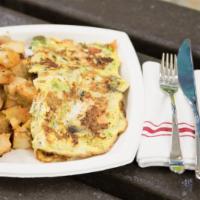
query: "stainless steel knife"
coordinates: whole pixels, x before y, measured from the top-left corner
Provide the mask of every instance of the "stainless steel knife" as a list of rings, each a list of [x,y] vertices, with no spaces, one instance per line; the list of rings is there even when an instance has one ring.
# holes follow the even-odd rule
[[[196,162],[195,173],[197,178],[200,179],[200,120],[198,108],[195,83],[194,71],[192,55],[191,48],[191,43],[189,39],[185,39],[181,45],[178,52],[177,65],[178,63],[178,74],[179,82],[181,86],[183,92],[187,98],[191,106],[193,111],[196,124],[196,137],[195,135],[196,141]]]

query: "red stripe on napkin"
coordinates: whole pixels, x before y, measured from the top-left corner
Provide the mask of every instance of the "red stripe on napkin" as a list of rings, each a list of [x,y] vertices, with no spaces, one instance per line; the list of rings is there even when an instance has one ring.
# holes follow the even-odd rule
[[[154,123],[150,121],[146,121],[144,122],[145,126],[143,128],[144,133],[143,131],[142,135],[146,137],[154,137],[167,136],[171,136],[172,134],[172,126],[171,128],[172,123],[170,122],[163,122],[159,124],[154,124]],[[180,137],[190,137],[195,138],[195,130],[193,125],[186,123],[182,122],[182,123],[177,124],[182,127],[179,128]]]
[[[166,136],[170,136],[173,134],[164,134],[152,135],[142,134],[142,136],[149,137],[155,137]],[[180,137],[190,137],[195,138],[195,135],[180,135]]]
[[[159,124],[154,124],[153,122],[149,121],[144,121],[144,123],[148,123],[152,125],[152,126],[159,127],[166,124],[170,125],[173,123],[169,122],[163,122]],[[186,123],[182,122],[183,123],[178,123],[178,125],[184,125],[189,126],[193,128],[196,126]]]
[[[144,126],[143,129],[143,131],[147,131],[148,133],[153,134],[160,132],[172,132],[172,128],[166,127],[162,127],[155,129],[153,129],[147,126]],[[195,134],[195,133],[194,129],[186,128],[186,127],[184,128],[179,128],[179,133],[189,132],[193,134]]]

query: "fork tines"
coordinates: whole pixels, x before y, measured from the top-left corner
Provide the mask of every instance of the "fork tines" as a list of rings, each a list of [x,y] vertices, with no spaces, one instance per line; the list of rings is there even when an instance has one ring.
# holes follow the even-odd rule
[[[165,78],[170,78],[170,76],[176,76],[177,74],[177,58],[176,54],[163,53],[162,56],[161,66],[160,70],[160,74],[161,78],[167,79]]]

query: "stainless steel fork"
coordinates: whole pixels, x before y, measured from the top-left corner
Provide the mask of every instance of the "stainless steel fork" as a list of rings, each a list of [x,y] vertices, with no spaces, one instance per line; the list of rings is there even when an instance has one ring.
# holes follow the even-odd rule
[[[163,53],[162,58],[160,70],[160,81],[159,79],[160,87],[161,89],[168,94],[171,100],[172,114],[172,144],[171,148],[169,166],[170,164],[170,170],[176,173],[180,174],[184,172],[184,166],[181,149],[180,146],[179,134],[177,118],[177,114],[174,94],[178,91],[179,83],[178,85],[177,65],[177,60],[176,55],[165,53]]]

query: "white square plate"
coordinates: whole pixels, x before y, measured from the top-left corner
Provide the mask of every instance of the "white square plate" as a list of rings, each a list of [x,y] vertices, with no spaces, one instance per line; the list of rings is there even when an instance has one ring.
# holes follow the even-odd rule
[[[8,35],[15,39],[19,40],[30,41],[32,37],[37,35],[54,36],[60,38],[68,38],[84,42],[110,42],[116,39],[118,46],[118,53],[122,63],[121,66],[121,76],[128,81],[130,85],[127,102],[126,110],[128,121],[128,127],[124,133],[119,138],[110,151],[102,155],[80,160],[51,163],[42,163],[35,159],[32,150],[13,150],[0,158],[0,176],[9,177],[50,177],[72,175],[93,172],[113,168],[131,163],[134,159],[139,145],[143,119],[143,83],[141,69],[136,53],[127,34],[123,32],[113,30],[89,27],[61,25],[27,25],[23,26],[4,27],[0,28],[0,35]]]

